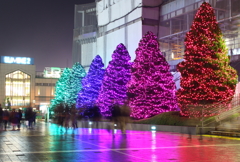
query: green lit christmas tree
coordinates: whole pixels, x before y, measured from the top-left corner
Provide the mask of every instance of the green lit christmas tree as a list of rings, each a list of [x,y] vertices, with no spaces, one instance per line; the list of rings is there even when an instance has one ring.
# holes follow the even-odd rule
[[[67,68],[65,68],[62,74],[61,75],[61,76],[56,83],[55,88],[55,98],[52,100],[51,101],[50,110],[52,110],[56,108],[56,106],[60,104],[60,103],[64,103],[65,102],[65,98],[66,94],[65,95],[67,82],[68,81],[71,71],[71,69]]]
[[[210,105],[218,103],[218,102],[227,103],[231,100],[234,94],[237,81],[237,75],[236,70],[229,66],[229,59],[227,55],[228,51],[224,42],[222,33],[217,22],[214,14],[214,10],[209,3],[204,2],[200,7],[195,16],[195,18],[189,32],[187,34],[185,40],[185,50],[184,61],[178,65],[178,69],[181,74],[181,89],[177,93],[178,100],[182,115],[189,116],[190,113],[193,113],[186,107],[189,105]],[[196,116],[200,116],[201,111],[195,113]]]
[[[70,76],[67,82],[66,89],[66,104],[70,106],[76,104],[76,100],[78,95],[78,93],[82,88],[82,84],[81,82],[84,77],[85,77],[86,73],[84,68],[78,62],[73,65]]]

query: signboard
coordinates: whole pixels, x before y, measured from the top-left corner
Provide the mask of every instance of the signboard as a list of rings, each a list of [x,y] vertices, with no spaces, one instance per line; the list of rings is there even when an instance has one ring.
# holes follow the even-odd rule
[[[12,64],[20,64],[29,65],[33,65],[34,63],[34,59],[32,58],[26,57],[22,57],[6,56],[1,56],[1,63]]]
[[[45,78],[60,78],[60,77],[62,73],[63,69],[58,67],[45,67],[45,69],[43,75]]]
[[[172,59],[175,60],[182,59],[183,58],[183,54],[182,45],[175,44],[173,45],[172,54]]]
[[[87,8],[86,13],[95,12],[96,10],[96,8],[91,8],[89,9],[88,10]]]

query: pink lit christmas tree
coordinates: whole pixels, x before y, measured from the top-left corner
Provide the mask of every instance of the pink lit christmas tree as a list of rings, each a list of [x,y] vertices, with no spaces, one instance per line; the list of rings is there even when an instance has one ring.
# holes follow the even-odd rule
[[[181,74],[181,89],[177,93],[179,105],[181,109],[181,114],[187,116],[192,112],[187,107],[187,105],[208,105],[215,104],[219,102],[228,103],[231,99],[234,94],[235,88],[237,81],[237,75],[236,70],[229,66],[229,59],[227,55],[228,50],[223,39],[222,33],[219,27],[214,14],[214,10],[209,3],[204,2],[200,7],[196,14],[192,25],[189,32],[187,33],[185,41],[185,48],[184,61],[178,65],[178,69]],[[200,111],[195,113],[196,117],[202,111]]]
[[[131,58],[126,48],[123,44],[119,44],[116,49],[112,55],[112,61],[110,61],[108,66],[106,69],[102,84],[97,102],[98,105],[101,111],[102,115],[107,116],[111,116],[111,107],[113,104],[113,100],[114,100],[116,104],[123,104],[124,101],[127,97],[126,92],[127,88],[126,85],[130,79],[130,73],[131,63],[129,62]]]
[[[131,80],[128,85],[128,94],[130,101],[130,107],[132,108],[132,112],[131,116],[138,119],[148,118],[161,113],[170,111],[174,111],[178,110],[176,97],[175,93],[176,91],[176,87],[174,82],[173,77],[169,70],[169,65],[161,53],[159,48],[159,44],[156,36],[152,32],[148,32],[142,39],[139,44],[139,46],[136,51],[136,58],[134,61],[131,72]]]

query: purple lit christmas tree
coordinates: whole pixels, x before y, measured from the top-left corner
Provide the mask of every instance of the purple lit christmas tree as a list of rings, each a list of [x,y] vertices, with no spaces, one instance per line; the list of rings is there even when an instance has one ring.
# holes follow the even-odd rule
[[[123,44],[119,44],[116,49],[112,55],[112,61],[110,61],[105,73],[101,88],[97,102],[103,116],[111,116],[111,113],[110,108],[112,105],[114,100],[119,104],[123,104],[123,102],[127,97],[126,92],[127,88],[126,85],[130,79],[130,73],[131,63],[129,62],[131,58],[126,48]]]
[[[97,98],[98,98],[99,92],[102,82],[104,74],[104,68],[103,70],[104,65],[102,61],[102,59],[98,54],[93,60],[90,66],[90,67],[89,71],[87,75],[82,81],[82,87],[83,87],[80,91],[77,98],[76,107],[79,108],[86,108],[93,107],[95,103]]]
[[[166,61],[164,57],[161,53],[159,48],[159,44],[156,36],[152,32],[148,32],[139,43],[139,46],[136,51],[136,58],[134,61],[131,72],[131,80],[128,84],[128,94],[130,101],[130,107],[132,108],[132,112],[131,116],[138,119],[148,118],[161,113],[171,111],[175,111],[178,109],[177,105],[176,94],[175,96],[176,88],[172,75],[169,71],[169,65]]]

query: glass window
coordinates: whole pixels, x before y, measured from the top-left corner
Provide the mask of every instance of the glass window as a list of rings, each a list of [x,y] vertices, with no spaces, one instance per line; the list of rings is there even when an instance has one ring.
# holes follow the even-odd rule
[[[30,95],[31,79],[30,75],[29,75],[18,70],[12,73],[6,75],[5,88],[6,99],[7,98],[9,98],[12,106],[28,106],[30,103]]]

